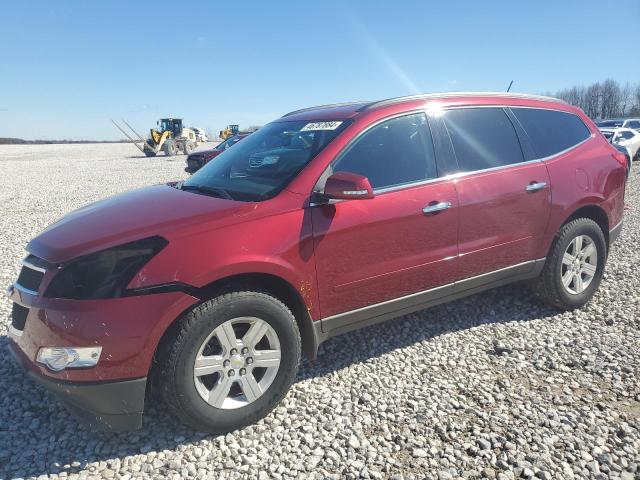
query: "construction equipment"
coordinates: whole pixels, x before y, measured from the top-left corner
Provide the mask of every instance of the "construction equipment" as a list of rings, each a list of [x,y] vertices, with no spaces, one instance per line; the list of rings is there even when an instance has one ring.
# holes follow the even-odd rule
[[[124,120],[122,120],[123,124],[138,138],[135,139],[113,120],[110,121],[128,138],[133,142],[136,147],[148,157],[155,157],[161,150],[168,156],[176,155],[181,150],[188,156],[195,149],[198,143],[196,134],[192,129],[183,127],[183,123],[182,119],[172,118],[164,118],[157,121],[158,129],[150,129],[150,137],[146,140]]]
[[[222,140],[225,140],[239,133],[239,125],[229,124],[225,129],[220,131],[219,135]]]

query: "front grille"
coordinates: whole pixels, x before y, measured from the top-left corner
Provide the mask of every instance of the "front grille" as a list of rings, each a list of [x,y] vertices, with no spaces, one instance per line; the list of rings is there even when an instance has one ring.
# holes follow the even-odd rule
[[[11,318],[13,319],[11,324],[13,328],[19,331],[23,331],[24,329],[29,309],[20,305],[16,303],[13,303]]]
[[[52,267],[52,264],[43,259],[40,258],[34,255],[30,254],[24,259],[23,263],[27,263],[41,269],[46,270]]]
[[[17,281],[17,284],[29,290],[33,291],[38,292],[39,287],[42,280],[44,276],[44,273],[30,268],[27,266],[23,266]]]
[[[44,271],[52,266],[48,262],[33,255],[28,255],[23,261],[23,266],[17,281],[17,284],[26,289],[33,291],[38,292],[41,283],[44,276]]]

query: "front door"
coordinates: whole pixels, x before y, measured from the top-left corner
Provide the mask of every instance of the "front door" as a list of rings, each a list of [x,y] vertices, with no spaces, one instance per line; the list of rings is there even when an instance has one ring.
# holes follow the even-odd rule
[[[425,299],[421,292],[434,289],[433,295],[444,295],[452,290],[456,276],[458,220],[458,202],[455,186],[451,181],[439,179],[431,137],[424,114],[420,113],[394,118],[381,123],[361,135],[330,167],[330,172],[345,171],[368,176],[376,195],[373,199],[344,201],[329,205],[311,206],[320,304],[324,331],[327,317],[331,318],[332,329],[344,322],[357,321],[358,311],[368,318],[378,310],[388,312],[399,311]]]

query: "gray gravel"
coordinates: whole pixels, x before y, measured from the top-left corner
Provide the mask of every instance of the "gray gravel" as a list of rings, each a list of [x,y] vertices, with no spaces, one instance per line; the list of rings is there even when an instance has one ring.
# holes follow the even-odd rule
[[[317,363],[303,362],[297,382],[280,406],[269,417],[244,430],[218,437],[191,432],[169,418],[163,407],[151,407],[143,431],[116,435],[96,433],[76,422],[51,396],[32,384],[8,359],[6,330],[10,307],[6,300],[0,303],[0,478],[49,476],[123,478],[371,478],[375,479],[530,478],[550,479],[565,478],[640,478],[640,274],[640,230],[638,173],[636,169],[627,196],[628,207],[623,234],[611,253],[604,281],[596,298],[582,311],[560,314],[535,302],[524,286],[511,286],[435,308],[331,340],[323,346]],[[47,225],[74,208],[127,189],[183,177],[184,157],[147,159],[138,157],[130,145],[68,145],[64,146],[0,146],[1,185],[0,190],[0,285],[7,286],[17,275],[25,243]]]

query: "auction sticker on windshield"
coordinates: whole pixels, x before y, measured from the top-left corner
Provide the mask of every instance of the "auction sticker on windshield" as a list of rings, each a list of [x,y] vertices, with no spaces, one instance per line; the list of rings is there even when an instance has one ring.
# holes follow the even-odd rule
[[[342,121],[325,121],[323,122],[319,122],[309,123],[304,126],[300,131],[323,130],[334,130],[341,125]]]

